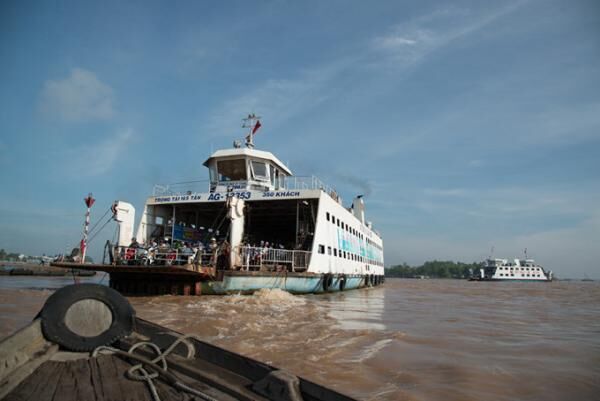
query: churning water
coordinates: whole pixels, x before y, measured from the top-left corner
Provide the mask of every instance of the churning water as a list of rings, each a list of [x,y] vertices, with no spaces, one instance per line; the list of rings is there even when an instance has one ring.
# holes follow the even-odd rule
[[[264,290],[252,295],[185,297],[166,296],[129,298],[140,317],[184,333],[194,333],[215,344],[272,364],[360,399],[371,400],[547,400],[600,399],[600,282],[507,283],[471,282],[452,280],[412,280],[388,279],[383,287],[326,295],[295,296],[279,290]],[[44,284],[44,290],[35,290],[35,277],[28,286],[10,284],[11,277],[0,278],[0,338],[27,323],[37,312],[54,287]]]

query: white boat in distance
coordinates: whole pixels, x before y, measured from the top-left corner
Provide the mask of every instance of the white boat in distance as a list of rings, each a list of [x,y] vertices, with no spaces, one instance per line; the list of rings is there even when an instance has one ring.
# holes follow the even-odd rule
[[[134,228],[135,210],[128,202],[117,201],[113,207],[114,217],[119,225],[118,244],[113,244],[110,265],[93,267],[111,273],[111,288],[130,293],[161,292],[152,286],[163,284],[148,279],[150,272],[185,270],[197,275],[191,289],[179,290],[184,294],[209,294],[248,293],[265,288],[277,288],[294,293],[308,293],[338,291],[381,284],[384,280],[383,240],[366,219],[362,194],[354,198],[350,207],[345,207],[336,191],[315,177],[295,177],[289,168],[270,152],[254,149],[253,135],[262,124],[253,113],[245,121],[244,127],[250,128],[243,148],[241,141],[235,141],[233,148],[215,151],[203,164],[209,169],[209,180],[155,186],[153,195],[148,197],[138,226]]]
[[[488,258],[482,264],[477,275],[473,274],[469,280],[482,281],[552,281],[553,277],[552,271],[545,271],[543,267],[535,263],[534,259],[514,259],[512,262],[507,259]]]

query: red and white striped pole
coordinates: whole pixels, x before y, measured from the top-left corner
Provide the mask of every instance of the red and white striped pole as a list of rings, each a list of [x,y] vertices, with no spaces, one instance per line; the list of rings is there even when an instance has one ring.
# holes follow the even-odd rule
[[[87,197],[83,199],[87,207],[85,218],[84,230],[83,237],[80,244],[80,248],[82,256],[81,261],[82,264],[85,263],[85,259],[87,248],[88,229],[90,221],[90,210],[95,201],[96,200],[92,197],[92,193],[89,193]]]

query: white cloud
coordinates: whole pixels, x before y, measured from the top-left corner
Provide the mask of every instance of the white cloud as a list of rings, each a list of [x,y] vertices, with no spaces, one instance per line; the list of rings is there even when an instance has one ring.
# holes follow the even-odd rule
[[[111,169],[117,164],[119,157],[127,151],[135,137],[134,131],[130,129],[121,130],[99,142],[79,148],[68,150],[69,158],[72,162],[69,169],[79,176],[92,176],[104,174]]]
[[[411,46],[417,44],[417,39],[409,39],[401,36],[391,35],[389,36],[381,37],[377,37],[374,41],[374,46],[385,49],[395,48],[403,46]]]
[[[80,68],[74,68],[66,79],[58,80],[49,80],[44,83],[40,99],[40,108],[46,114],[70,122],[78,122],[92,120],[107,120],[112,118],[115,113],[113,105],[114,97],[112,88],[99,80],[93,72]]]
[[[343,95],[335,94],[336,90],[344,90],[344,85],[331,85],[334,80],[351,70],[360,74],[361,78],[365,76],[363,69],[367,67],[381,68],[391,62],[396,71],[410,68],[431,53],[460,37],[466,36],[479,30],[519,7],[522,3],[514,3],[504,8],[483,14],[472,15],[463,9],[443,8],[394,27],[385,35],[380,35],[362,44],[344,57],[309,68],[295,78],[266,80],[250,90],[246,89],[246,93],[228,100],[210,114],[211,118],[202,129],[211,136],[238,135],[240,118],[250,112],[256,112],[268,118],[270,127],[274,127],[295,116],[303,114],[328,99]],[[365,93],[361,92],[360,101],[365,102]]]
[[[203,129],[212,136],[219,136],[224,134],[239,135],[239,124],[241,118],[251,112],[255,112],[268,119],[268,127],[271,128],[296,115],[305,113],[308,109],[316,107],[331,95],[324,90],[325,84],[331,80],[350,63],[346,58],[327,64],[322,65],[317,68],[305,71],[296,79],[270,79],[249,90],[244,94],[226,101],[211,114],[211,118]]]
[[[396,68],[400,65],[410,66],[419,62],[433,52],[446,46],[451,42],[481,30],[502,17],[522,6],[523,2],[516,2],[493,11],[474,15],[468,10],[453,8],[442,8],[397,25],[391,28],[388,34],[375,38],[371,43],[371,49],[382,53],[383,57],[378,58],[380,63],[391,62]]]

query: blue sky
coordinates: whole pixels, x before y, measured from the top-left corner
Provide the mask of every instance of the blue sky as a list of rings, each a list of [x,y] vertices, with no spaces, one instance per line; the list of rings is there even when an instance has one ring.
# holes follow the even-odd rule
[[[315,174],[339,189],[347,203],[357,193],[366,193],[367,215],[384,236],[386,264],[418,264],[430,259],[481,260],[494,245],[496,256],[518,257],[526,247],[530,255],[562,277],[600,276],[600,7],[596,1],[555,2],[551,1],[463,2],[344,1],[104,2],[3,2],[0,6],[0,183],[0,248],[34,254],[63,252],[78,242],[84,212],[83,197],[91,190],[97,199],[92,218],[99,218],[115,199],[130,200],[140,212],[154,184],[207,178],[203,162],[212,149],[229,147],[233,139],[241,137],[240,119],[252,110],[261,115],[263,126],[256,137],[257,147],[272,151],[299,175]],[[99,239],[91,256],[100,255]]]

